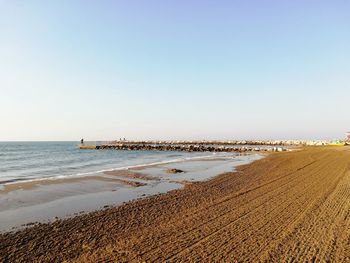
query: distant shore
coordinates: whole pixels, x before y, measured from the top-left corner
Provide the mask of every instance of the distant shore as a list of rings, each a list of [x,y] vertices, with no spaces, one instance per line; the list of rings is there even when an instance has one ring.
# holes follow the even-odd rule
[[[350,253],[348,239],[350,235],[350,190],[350,149],[346,147],[311,147],[300,151],[272,153],[265,158],[248,165],[240,166],[237,171],[223,174],[208,181],[188,185],[183,189],[130,202],[121,206],[102,210],[49,224],[42,224],[14,233],[0,234],[0,258],[4,261],[66,261],[70,262],[123,261],[150,262],[161,261],[242,261],[259,262],[314,261],[345,262],[350,259]]]

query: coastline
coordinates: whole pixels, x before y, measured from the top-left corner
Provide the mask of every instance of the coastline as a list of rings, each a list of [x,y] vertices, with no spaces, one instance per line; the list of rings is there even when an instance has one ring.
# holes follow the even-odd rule
[[[81,172],[74,174],[38,178],[24,179],[26,178],[16,179],[11,179],[3,181],[0,181],[0,191],[9,185],[15,184],[21,185],[22,183],[25,184],[33,182],[34,183],[39,183],[42,181],[58,181],[67,179],[80,178],[85,178],[89,176],[94,176],[100,174],[118,171],[136,170],[145,169],[143,168],[154,166],[166,164],[176,163],[195,160],[208,160],[215,159],[217,156],[210,154],[212,155],[205,155],[190,157],[184,157],[167,160],[155,161],[157,162],[143,163],[135,164],[118,167],[114,167],[96,170],[85,172]],[[218,155],[217,158],[223,158],[227,157],[226,154],[230,155],[230,153],[225,153],[224,151],[223,155]],[[253,154],[255,153],[241,153],[238,155]],[[258,154],[263,154],[262,152]]]
[[[48,224],[42,224],[13,233],[0,234],[0,253],[3,261],[44,261],[95,262],[99,260],[126,261],[177,261],[204,260],[213,262],[228,259],[233,261],[278,262],[292,260],[303,261],[312,260],[344,262],[350,258],[348,239],[350,235],[349,199],[350,195],[349,148],[319,147],[284,153],[273,153],[262,159],[247,165],[239,166],[235,172],[228,172],[203,182],[197,182],[167,193],[129,202],[120,206],[105,209]]]
[[[109,206],[117,206],[129,201],[181,188],[185,185],[199,181],[206,180],[221,173],[232,171],[235,166],[260,158],[261,154],[251,154],[231,155],[215,155],[169,160],[155,163],[135,165],[127,169],[123,168],[112,169],[94,174],[51,178],[43,178],[36,180],[21,181],[4,185],[0,191],[0,232],[15,231],[39,223],[53,222],[59,219],[72,217],[78,214],[91,212]],[[170,175],[166,173],[166,169],[175,167],[184,169],[186,173]]]

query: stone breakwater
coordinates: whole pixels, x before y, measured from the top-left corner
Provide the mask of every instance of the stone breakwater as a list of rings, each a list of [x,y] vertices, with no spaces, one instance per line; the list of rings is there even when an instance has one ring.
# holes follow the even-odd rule
[[[255,145],[260,146],[264,145],[269,146],[318,146],[327,145],[331,142],[324,140],[209,140],[192,140],[194,141],[186,140],[188,141],[180,140],[158,140],[136,141],[131,141],[122,140],[118,141],[113,141],[108,144],[129,144],[152,145],[209,145]]]
[[[229,147],[221,145],[208,145],[186,144],[176,144],[178,145],[170,144],[133,144],[127,143],[129,144],[110,144],[96,145],[95,148],[100,150],[107,149],[137,151],[173,151],[196,152],[251,152],[255,151],[260,152],[276,152],[287,151],[286,147],[268,147],[264,146],[260,147],[254,146],[250,147],[246,146],[235,146]],[[86,147],[81,146],[82,150]]]
[[[97,145],[80,145],[80,149],[108,149],[123,150],[168,151],[204,152],[246,152],[257,151],[262,152],[287,151],[289,146],[319,146],[328,145],[330,141],[312,140],[230,140],[220,141],[216,140],[208,141],[204,140],[188,141],[173,140],[171,141],[158,140],[140,141],[133,141],[119,140]]]

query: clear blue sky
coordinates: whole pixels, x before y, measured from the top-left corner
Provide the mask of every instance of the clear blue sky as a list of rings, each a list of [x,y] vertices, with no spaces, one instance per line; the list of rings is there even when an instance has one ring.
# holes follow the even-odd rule
[[[67,1],[0,1],[0,140],[78,140],[82,137],[88,140],[107,140],[122,137],[133,139],[236,139],[253,138],[332,138],[343,137],[343,132],[350,130],[350,1],[323,1],[190,1]]]

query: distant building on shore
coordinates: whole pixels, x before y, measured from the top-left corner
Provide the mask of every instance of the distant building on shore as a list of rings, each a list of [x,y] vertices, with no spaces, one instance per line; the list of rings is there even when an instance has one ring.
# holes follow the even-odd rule
[[[346,132],[346,140],[349,141],[350,141],[350,132]]]

